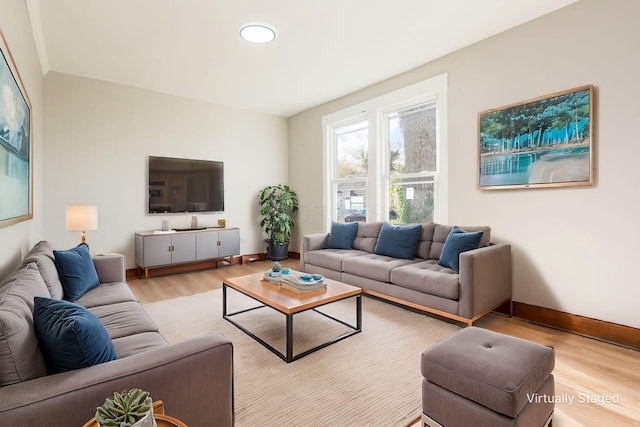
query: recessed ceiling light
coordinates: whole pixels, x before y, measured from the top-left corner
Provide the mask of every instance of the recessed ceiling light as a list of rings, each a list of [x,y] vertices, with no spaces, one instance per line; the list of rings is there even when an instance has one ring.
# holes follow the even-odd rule
[[[249,42],[262,44],[272,42],[275,38],[275,34],[274,30],[264,25],[251,24],[245,26],[241,28],[240,33],[241,37]]]

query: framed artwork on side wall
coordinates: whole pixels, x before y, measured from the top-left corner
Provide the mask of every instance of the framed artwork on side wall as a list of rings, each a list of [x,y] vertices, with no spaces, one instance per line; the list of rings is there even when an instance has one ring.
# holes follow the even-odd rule
[[[0,184],[0,228],[33,218],[32,207],[33,203],[32,158],[31,105],[22,80],[19,74],[3,33],[0,30]]]
[[[577,88],[555,93],[524,102],[480,112],[478,116],[479,141],[478,154],[478,188],[483,190],[593,185],[593,85],[585,85]]]

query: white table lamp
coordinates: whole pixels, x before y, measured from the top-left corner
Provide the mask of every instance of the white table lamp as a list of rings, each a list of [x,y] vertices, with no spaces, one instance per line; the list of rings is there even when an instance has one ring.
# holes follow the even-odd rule
[[[68,205],[66,208],[66,231],[81,231],[81,242],[86,244],[85,235],[85,231],[98,229],[98,209],[97,205]]]

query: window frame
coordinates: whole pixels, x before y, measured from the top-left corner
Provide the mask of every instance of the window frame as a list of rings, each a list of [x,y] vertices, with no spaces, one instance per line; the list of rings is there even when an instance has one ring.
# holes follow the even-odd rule
[[[368,175],[366,179],[367,203],[367,221],[388,221],[388,189],[386,182],[394,177],[389,174],[389,143],[385,131],[387,127],[385,119],[389,112],[409,106],[431,101],[436,103],[436,133],[437,137],[436,160],[436,174],[434,178],[434,203],[433,222],[447,223],[448,211],[447,100],[448,75],[444,73],[423,81],[373,98],[322,117],[324,153],[323,158],[324,171],[323,184],[323,199],[325,206],[323,213],[323,221],[326,230],[330,230],[331,224],[337,217],[337,208],[334,195],[337,190],[336,171],[337,160],[335,130],[340,127],[362,120],[367,120],[369,125],[368,138]]]
[[[368,122],[366,115],[360,115],[345,120],[341,122],[331,124],[329,127],[330,132],[328,135],[330,139],[330,160],[328,164],[329,170],[329,192],[325,192],[325,199],[330,196],[331,212],[331,222],[337,219],[338,206],[336,204],[337,199],[335,196],[337,193],[339,183],[347,184],[352,183],[359,183],[363,182],[367,193],[367,203],[365,207],[368,205],[369,177],[371,170],[370,165],[366,176],[362,177],[346,178],[341,178],[337,176],[338,172],[337,151],[337,130],[343,127],[362,122]],[[372,147],[369,140],[367,154],[369,160],[370,154],[369,149]],[[368,140],[369,138],[370,129],[368,129]]]

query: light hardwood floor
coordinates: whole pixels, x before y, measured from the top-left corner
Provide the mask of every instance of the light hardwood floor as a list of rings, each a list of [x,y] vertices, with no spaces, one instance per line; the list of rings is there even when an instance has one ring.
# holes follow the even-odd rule
[[[570,333],[495,314],[490,314],[476,322],[475,326],[526,339],[554,347],[556,358],[554,373],[557,399],[561,399],[556,405],[555,427],[594,426],[640,426],[640,352]],[[269,260],[242,265],[226,266],[215,269],[128,281],[130,286],[142,304],[199,293],[221,288],[222,281],[226,278],[267,271],[271,264]],[[280,263],[294,269],[298,269],[298,260],[291,259]],[[420,375],[419,365],[416,369],[416,375]],[[421,424],[417,422],[410,427],[416,427]]]

